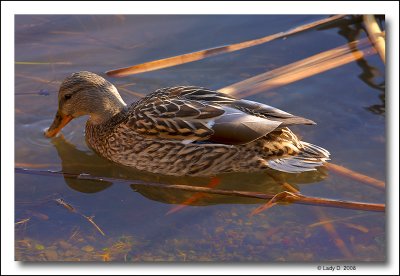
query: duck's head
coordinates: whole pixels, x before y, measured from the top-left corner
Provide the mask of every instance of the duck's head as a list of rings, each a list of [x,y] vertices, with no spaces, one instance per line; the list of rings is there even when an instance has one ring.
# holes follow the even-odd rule
[[[85,115],[89,115],[89,122],[93,124],[100,124],[106,121],[121,111],[126,104],[125,103],[119,94],[115,86],[100,76],[90,72],[84,71],[80,72],[74,73],[63,81],[60,87],[58,97],[58,109],[53,122],[49,128],[49,129],[45,131],[45,137],[53,137],[66,125],[73,119]]]

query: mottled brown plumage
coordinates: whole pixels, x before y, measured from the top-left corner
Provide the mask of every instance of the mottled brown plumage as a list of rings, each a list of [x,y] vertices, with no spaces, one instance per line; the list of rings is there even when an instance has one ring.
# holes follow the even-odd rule
[[[152,93],[130,106],[126,105],[113,85],[98,75],[88,72],[78,72],[65,79],[60,88],[59,95],[59,107],[53,123],[46,132],[46,136],[52,137],[73,118],[83,115],[90,115],[86,125],[86,138],[88,145],[103,157],[120,164],[151,172],[172,175],[188,175],[205,176],[234,171],[252,172],[271,168],[288,172],[298,172],[312,170],[321,165],[329,158],[329,152],[317,146],[299,140],[287,126],[303,124],[315,124],[310,120],[296,116],[264,104],[238,99],[222,93],[198,87],[186,86],[163,88]]]

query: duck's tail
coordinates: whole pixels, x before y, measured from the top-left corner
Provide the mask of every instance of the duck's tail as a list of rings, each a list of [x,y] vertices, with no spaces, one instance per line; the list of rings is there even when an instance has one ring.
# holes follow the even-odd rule
[[[321,147],[305,142],[300,142],[302,147],[297,155],[291,156],[287,156],[277,159],[271,159],[267,161],[270,168],[281,171],[291,173],[298,173],[300,172],[316,170],[316,167],[322,166],[325,161],[329,160],[330,153],[325,149]]]

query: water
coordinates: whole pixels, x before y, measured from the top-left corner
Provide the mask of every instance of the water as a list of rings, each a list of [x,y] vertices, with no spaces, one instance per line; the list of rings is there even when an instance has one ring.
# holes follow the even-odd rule
[[[113,164],[93,153],[85,144],[84,135],[85,118],[74,119],[57,138],[46,139],[42,132],[50,125],[57,108],[57,93],[60,82],[72,72],[86,70],[103,75],[104,71],[212,47],[245,41],[286,30],[324,17],[322,16],[114,16],[18,15],[16,19],[15,142],[16,167],[66,172],[81,175],[78,179],[59,176],[37,175],[16,173],[15,191],[16,245],[15,260],[43,261],[47,260],[84,261],[301,261],[385,261],[385,213],[318,207],[295,204],[279,204],[255,216],[248,215],[265,201],[258,199],[187,192],[137,185],[134,181],[213,187],[219,189],[248,191],[274,194],[286,190],[280,183],[287,182],[305,195],[363,202],[385,203],[385,191],[372,187],[321,168],[315,172],[292,174],[274,172],[251,174],[228,174],[219,176],[220,183],[213,183],[211,178],[175,178],[145,173]],[[292,128],[303,140],[322,146],[331,152],[332,162],[380,180],[385,180],[385,126],[384,85],[385,69],[377,54],[361,60],[249,98],[316,121],[318,125]],[[107,78],[118,87],[125,102],[130,103],[158,88],[177,85],[196,85],[217,89],[366,36],[361,24],[353,21],[307,32],[236,52],[217,56],[184,65],[123,78]],[[318,222],[331,220],[337,234],[346,246],[345,250],[334,243],[335,235]],[[97,177],[125,179],[130,181],[87,180],[87,174]],[[73,211],[55,202],[60,197],[73,207]],[[88,220],[92,215],[94,223],[104,232],[105,236]]]

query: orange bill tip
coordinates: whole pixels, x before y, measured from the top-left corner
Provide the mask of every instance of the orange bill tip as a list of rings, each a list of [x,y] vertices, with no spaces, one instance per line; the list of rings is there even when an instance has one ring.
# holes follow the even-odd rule
[[[64,115],[62,114],[58,111],[56,114],[52,124],[51,125],[44,133],[46,137],[50,138],[55,136],[58,132],[60,132],[62,128],[68,124],[73,118],[72,116],[68,115]]]

